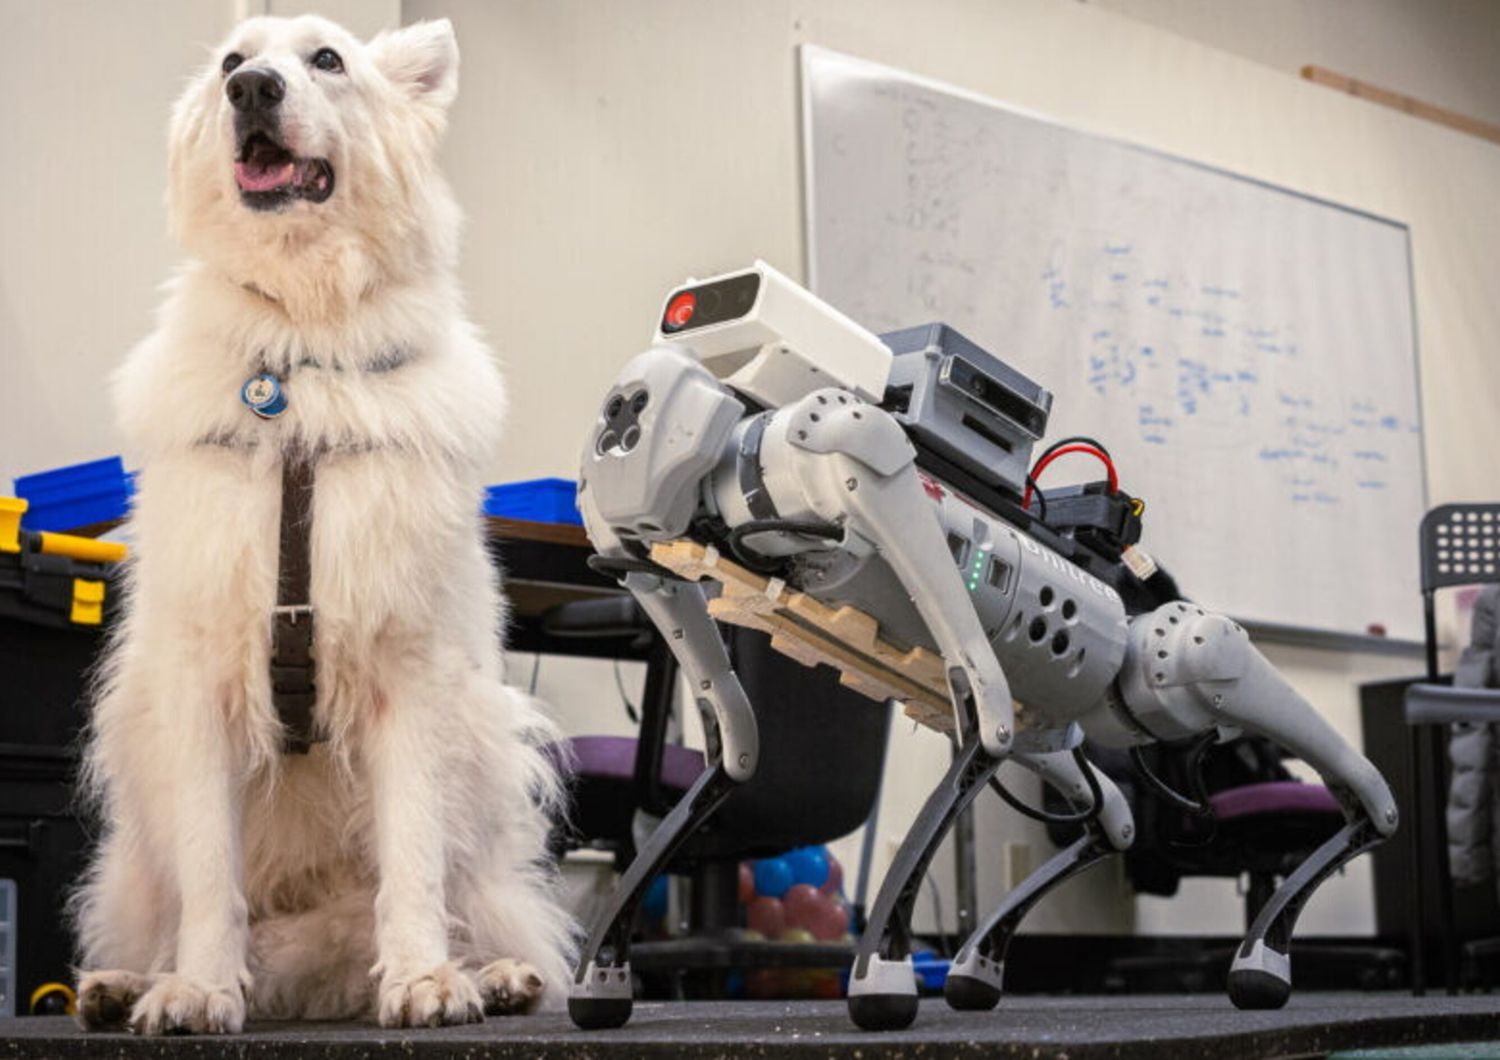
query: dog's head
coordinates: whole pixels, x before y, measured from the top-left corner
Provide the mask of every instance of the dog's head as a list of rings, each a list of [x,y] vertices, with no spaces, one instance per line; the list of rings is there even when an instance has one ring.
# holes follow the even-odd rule
[[[334,284],[346,295],[377,285],[400,271],[428,269],[452,256],[457,213],[436,167],[437,147],[457,85],[458,50],[447,20],[415,24],[364,43],[328,20],[305,15],[295,19],[255,18],[240,24],[191,83],[176,106],[170,128],[168,201],[174,232],[188,250],[241,282],[277,297],[290,296],[289,286]]]

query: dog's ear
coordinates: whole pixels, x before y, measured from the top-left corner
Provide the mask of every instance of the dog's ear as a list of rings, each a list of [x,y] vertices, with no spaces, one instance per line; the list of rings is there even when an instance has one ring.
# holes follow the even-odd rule
[[[369,43],[370,53],[376,65],[389,80],[408,91],[415,98],[446,108],[456,96],[459,54],[451,21],[444,19],[417,22],[399,30],[382,32]]]

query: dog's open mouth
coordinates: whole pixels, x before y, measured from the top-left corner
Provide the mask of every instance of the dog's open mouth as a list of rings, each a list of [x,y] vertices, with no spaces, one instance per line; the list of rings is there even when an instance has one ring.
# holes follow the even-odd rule
[[[326,159],[299,158],[265,132],[255,131],[243,139],[234,169],[235,178],[245,204],[256,209],[273,209],[298,198],[314,203],[325,202],[334,190],[334,169]]]

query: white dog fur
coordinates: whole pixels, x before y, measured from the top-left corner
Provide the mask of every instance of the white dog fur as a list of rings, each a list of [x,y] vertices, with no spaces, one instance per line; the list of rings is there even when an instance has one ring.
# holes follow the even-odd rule
[[[142,465],[132,519],[136,544],[126,613],[100,679],[85,778],[106,823],[100,848],[74,904],[80,944],[80,1022],[93,1029],[128,1024],[139,1032],[237,1032],[251,1018],[376,1018],[385,1026],[457,1023],[562,996],[574,934],[542,855],[560,784],[538,747],[553,731],[530,699],[505,685],[499,636],[505,611],[477,517],[484,465],[495,445],[506,399],[490,354],[464,318],[454,273],[459,215],[434,158],[456,88],[458,51],[448,22],[422,23],[362,43],[325,19],[245,21],[189,85],[171,117],[168,203],[174,233],[192,257],[171,282],[154,333],[131,353],[116,379],[121,422]],[[312,536],[319,728],[328,737],[305,756],[284,754],[268,687],[269,620],[277,580],[281,453],[292,445],[318,453]],[[337,176],[329,199],[258,212],[242,204],[234,166],[238,145],[221,62],[230,51],[284,78],[284,144],[297,155],[327,159]],[[241,385],[261,369],[284,379],[290,407],[278,419],[260,420],[239,401]],[[327,46],[342,56],[342,71],[315,69],[308,57]]]

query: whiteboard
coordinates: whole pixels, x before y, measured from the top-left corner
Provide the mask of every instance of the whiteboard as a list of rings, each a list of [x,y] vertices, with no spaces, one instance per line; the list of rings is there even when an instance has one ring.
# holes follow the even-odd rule
[[[948,323],[1055,394],[1048,436],[1093,435],[1111,448],[1125,490],[1146,500],[1144,547],[1170,569],[1188,597],[1262,627],[1360,636],[1379,623],[1392,638],[1421,639],[1416,531],[1426,500],[1408,233],[1401,224],[1160,153],[1068,128],[1000,103],[824,49],[804,46],[802,61],[809,280],[815,292],[876,333],[936,320]],[[1046,473],[1049,484],[1099,477],[1083,457],[1068,457]]]

